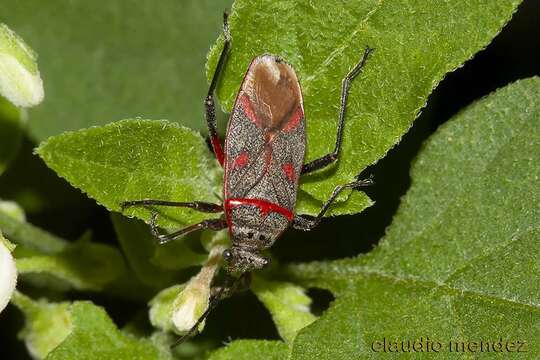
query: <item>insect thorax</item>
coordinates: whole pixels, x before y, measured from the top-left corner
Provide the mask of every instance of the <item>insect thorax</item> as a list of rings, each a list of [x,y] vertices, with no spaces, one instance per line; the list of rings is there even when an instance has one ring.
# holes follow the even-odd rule
[[[263,256],[256,252],[251,251],[246,249],[235,247],[233,247],[224,251],[223,257],[228,262],[227,270],[229,273],[237,276],[252,271],[261,269],[267,266],[270,262],[269,258]]]
[[[270,247],[280,235],[289,226],[289,222],[287,218],[281,214],[274,212],[270,212],[266,213],[256,206],[252,205],[240,205],[231,209],[230,218],[231,231],[232,242],[234,247],[242,248],[254,252],[258,252]]]

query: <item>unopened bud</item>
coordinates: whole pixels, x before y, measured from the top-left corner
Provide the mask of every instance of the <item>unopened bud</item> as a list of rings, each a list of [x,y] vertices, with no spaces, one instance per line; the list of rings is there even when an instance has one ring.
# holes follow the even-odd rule
[[[188,331],[196,324],[197,320],[201,317],[208,307],[209,303],[210,287],[201,282],[199,276],[197,276],[192,279],[181,293],[175,300],[173,307],[173,312],[172,321],[177,331],[183,333]]]
[[[209,255],[208,261],[201,269],[199,273],[188,282],[183,290],[174,301],[173,308],[172,321],[177,331],[181,333],[185,333],[191,329],[208,308],[212,281],[218,266],[221,253],[226,247],[219,245],[213,247]],[[199,331],[205,326],[203,321],[199,327]]]
[[[36,62],[38,56],[24,43],[25,42],[4,24],[0,24],[0,95],[6,97],[10,102],[19,107],[30,107],[38,104],[43,100],[44,94],[43,85]]]
[[[17,277],[17,272],[15,262],[11,252],[15,246],[2,237],[0,233],[0,312],[6,307],[15,289]]]

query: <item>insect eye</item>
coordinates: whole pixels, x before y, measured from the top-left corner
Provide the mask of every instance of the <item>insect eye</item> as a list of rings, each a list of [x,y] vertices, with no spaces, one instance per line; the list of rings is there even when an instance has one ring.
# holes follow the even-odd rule
[[[229,262],[232,258],[232,254],[230,250],[228,249],[227,249],[223,251],[222,256],[225,261]]]
[[[247,237],[251,239],[252,237],[253,239],[254,233],[252,232],[248,232],[247,235]]]
[[[260,236],[259,234],[259,240],[265,240],[265,236],[261,234]]]

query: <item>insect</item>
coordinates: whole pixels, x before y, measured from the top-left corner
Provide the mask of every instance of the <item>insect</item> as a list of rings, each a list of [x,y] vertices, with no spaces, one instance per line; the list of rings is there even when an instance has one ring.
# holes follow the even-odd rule
[[[262,251],[272,246],[278,237],[289,227],[309,231],[316,226],[341,191],[371,184],[371,180],[361,180],[337,186],[316,217],[301,216],[294,213],[300,176],[329,166],[337,160],[341,147],[347,101],[351,81],[359,74],[373,49],[366,47],[361,60],[345,77],[342,82],[341,103],[334,150],[326,155],[304,164],[306,142],[305,121],[302,94],[299,81],[293,67],[279,57],[271,55],[262,55],[253,59],[247,70],[230,116],[223,150],[216,128],[214,92],[231,44],[231,37],[225,12],[223,26],[225,42],[205,100],[206,117],[212,148],[219,163],[224,167],[223,204],[215,204],[204,202],[179,202],[147,199],[124,202],[122,206],[166,206],[185,207],[208,213],[225,213],[220,219],[209,219],[168,234],[160,234],[156,224],[157,213],[152,211],[151,230],[160,243],[165,243],[197,230],[204,229],[220,230],[228,228],[232,244],[222,255],[227,264],[227,282],[214,297],[208,309],[185,337],[190,336],[221,298],[252,271],[266,267],[271,260],[261,255]]]

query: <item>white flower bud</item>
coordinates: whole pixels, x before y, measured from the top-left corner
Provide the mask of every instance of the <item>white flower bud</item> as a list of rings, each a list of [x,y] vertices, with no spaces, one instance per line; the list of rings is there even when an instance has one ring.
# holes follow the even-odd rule
[[[195,324],[198,319],[206,310],[208,308],[210,291],[198,286],[191,287],[188,285],[176,300],[173,306],[174,308],[172,320],[176,330],[182,333],[189,331]]]
[[[11,252],[15,248],[0,235],[0,312],[6,307],[15,289],[17,277],[17,272],[15,262]]]
[[[5,97],[16,106],[21,107],[30,107],[38,104],[44,99],[44,93],[43,84],[36,64],[37,56],[24,42],[24,41],[4,24],[0,24],[0,95]]]
[[[184,333],[190,330],[207,309],[209,305],[210,291],[211,284],[219,263],[220,255],[225,248],[224,246],[214,246],[211,251],[207,262],[201,269],[197,275],[190,279],[186,286],[175,300],[173,306],[172,321],[176,329],[180,333]],[[204,326],[204,322],[199,327],[199,331]]]

